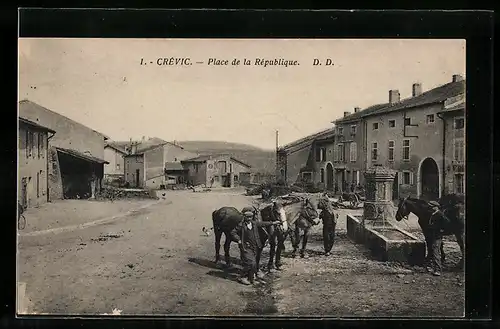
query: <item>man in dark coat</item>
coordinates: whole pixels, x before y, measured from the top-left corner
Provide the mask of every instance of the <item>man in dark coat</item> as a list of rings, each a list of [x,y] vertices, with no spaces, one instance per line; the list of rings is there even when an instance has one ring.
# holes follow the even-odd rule
[[[243,269],[239,282],[246,285],[253,284],[258,270],[256,267],[256,254],[258,249],[262,248],[262,242],[259,233],[258,227],[275,225],[280,223],[279,221],[267,222],[255,220],[256,213],[249,209],[244,209],[243,213],[244,218],[231,233],[231,236],[233,240],[237,241],[240,248],[240,252]]]
[[[335,214],[332,206],[328,199],[324,200],[321,208],[322,210],[319,217],[322,219],[323,227],[323,239],[325,254],[325,256],[329,256],[334,244],[336,226],[337,222],[338,214]]]

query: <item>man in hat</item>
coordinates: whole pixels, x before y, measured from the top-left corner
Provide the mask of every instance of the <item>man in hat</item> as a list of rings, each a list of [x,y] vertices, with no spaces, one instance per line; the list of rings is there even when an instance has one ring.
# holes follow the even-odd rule
[[[279,221],[267,222],[255,220],[256,212],[249,207],[245,207],[242,212],[244,217],[243,219],[231,233],[231,236],[233,240],[237,241],[240,248],[240,252],[243,269],[239,282],[246,285],[253,284],[258,270],[256,267],[256,254],[258,249],[262,248],[262,242],[257,228],[265,226],[271,226],[280,223]]]
[[[334,209],[327,195],[325,194],[318,204],[318,208],[321,208],[320,218],[323,224],[323,241],[325,253],[324,256],[329,256],[334,244],[335,235],[336,227],[338,216],[334,211]]]

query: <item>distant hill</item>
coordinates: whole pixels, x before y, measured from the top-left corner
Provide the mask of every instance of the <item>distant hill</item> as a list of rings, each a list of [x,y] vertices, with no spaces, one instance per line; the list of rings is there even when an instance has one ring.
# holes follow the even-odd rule
[[[216,154],[230,154],[237,159],[247,163],[252,166],[252,170],[262,172],[271,173],[275,173],[276,158],[274,150],[266,150],[250,145],[238,143],[234,143],[219,141],[176,141],[176,143],[188,151],[195,152],[201,155]]]

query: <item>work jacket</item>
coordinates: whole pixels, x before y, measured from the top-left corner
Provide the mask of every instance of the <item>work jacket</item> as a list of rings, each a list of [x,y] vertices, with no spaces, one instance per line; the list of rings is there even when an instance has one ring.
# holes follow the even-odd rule
[[[271,222],[248,220],[245,219],[238,224],[235,229],[231,230],[231,236],[233,240],[242,242],[242,248],[250,248],[254,250],[262,248],[262,242],[260,238],[259,231],[259,227],[271,226],[274,224]],[[246,224],[251,223],[252,226],[250,230]]]

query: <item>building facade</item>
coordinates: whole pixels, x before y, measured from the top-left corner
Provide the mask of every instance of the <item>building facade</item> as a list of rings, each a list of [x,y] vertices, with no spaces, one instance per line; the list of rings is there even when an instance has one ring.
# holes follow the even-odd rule
[[[107,142],[104,148],[104,160],[109,163],[104,165],[104,181],[109,182],[116,180],[124,179],[124,156],[127,155],[127,151],[123,148],[117,145],[112,142]]]
[[[232,187],[239,184],[240,180],[240,174],[249,173],[251,169],[251,166],[227,154],[223,154],[219,155],[205,155],[192,158],[181,161],[183,166],[188,171],[188,180],[191,185],[203,185],[217,187]]]
[[[191,152],[186,151],[181,146],[155,138],[148,139],[150,140],[139,142],[133,142],[127,149],[128,154],[124,155],[124,177],[129,186],[137,188],[143,188],[158,189],[164,186],[172,183],[172,179],[182,183],[187,178],[184,168],[182,168],[181,161],[197,155]]]
[[[28,100],[21,100],[19,104],[19,116],[57,132],[50,140],[48,144],[48,190],[49,200],[68,198],[91,198],[99,191],[104,174],[104,144],[108,137],[71,119]]]
[[[444,104],[444,109],[438,115],[442,121],[444,134],[444,143],[445,147],[444,154],[443,171],[445,175],[443,190],[446,194],[450,193],[465,194],[465,156],[466,152],[465,133],[465,95],[461,94],[447,99]]]
[[[452,82],[422,93],[421,84],[414,84],[412,97],[403,100],[399,100],[399,93],[396,89],[389,91],[389,105],[363,116],[366,127],[366,157],[367,167],[378,165],[384,166],[394,169],[397,173],[393,186],[393,198],[411,196],[429,200],[437,200],[445,191],[446,172],[443,167],[446,158],[445,147],[447,141],[439,113],[443,110],[445,101],[449,98],[464,93],[465,84],[462,78],[454,75]]]
[[[19,117],[19,124],[18,167],[19,165],[18,186],[18,200],[24,209],[39,206],[49,200],[48,185],[48,140],[54,136],[55,131],[49,128],[42,126],[24,118]]]
[[[326,160],[326,153],[322,159],[316,163],[315,158],[315,141],[320,140],[329,141],[334,135],[334,130],[330,128],[289,143],[277,149],[277,159],[276,178],[290,185],[298,183],[315,183],[320,181],[318,168],[327,164],[322,160]]]

